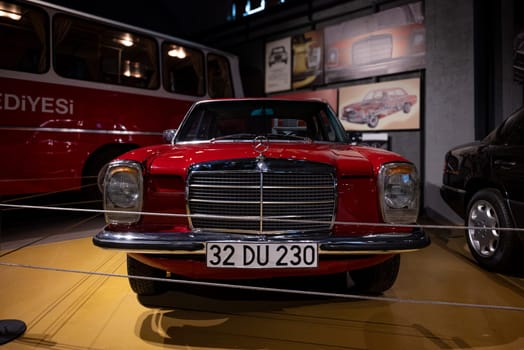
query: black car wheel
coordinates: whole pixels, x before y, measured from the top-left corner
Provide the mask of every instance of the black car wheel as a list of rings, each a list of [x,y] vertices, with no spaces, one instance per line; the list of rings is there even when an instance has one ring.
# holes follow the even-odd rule
[[[154,280],[131,278],[128,279],[132,290],[139,296],[154,295],[160,294],[164,292],[165,288],[162,282]],[[129,256],[127,256],[127,270],[129,276],[138,276],[158,278],[166,277],[166,272],[144,264]]]
[[[403,112],[407,114],[408,113],[411,111],[411,104],[409,103],[405,103],[403,106],[402,111],[403,109]]]
[[[500,192],[494,189],[485,189],[476,193],[469,202],[466,221],[466,237],[467,243],[472,254],[476,261],[483,267],[489,270],[494,270],[501,271],[510,269],[514,260],[517,258],[520,243],[514,232],[501,230],[500,228],[513,228],[513,224],[508,210],[505,205]]]
[[[379,119],[378,115],[374,114],[371,114],[368,118],[368,125],[370,128],[374,128],[378,125]]]
[[[395,282],[400,268],[400,255],[396,254],[391,258],[377,265],[362,269],[349,272],[355,286],[355,290],[360,293],[369,294],[379,294],[391,288]]]

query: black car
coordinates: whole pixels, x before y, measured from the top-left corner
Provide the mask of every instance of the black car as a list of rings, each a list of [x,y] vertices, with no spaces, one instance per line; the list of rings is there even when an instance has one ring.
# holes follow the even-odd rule
[[[286,50],[283,46],[280,46],[272,48],[270,55],[269,64],[270,68],[273,64],[280,63],[278,62],[287,64],[288,60],[288,56]]]
[[[465,220],[467,242],[473,256],[482,267],[491,270],[501,271],[514,270],[518,265],[517,259],[521,259],[524,251],[524,233],[516,228],[524,228],[524,107],[513,114],[481,141],[471,143],[453,148],[446,153],[441,196],[450,207]]]

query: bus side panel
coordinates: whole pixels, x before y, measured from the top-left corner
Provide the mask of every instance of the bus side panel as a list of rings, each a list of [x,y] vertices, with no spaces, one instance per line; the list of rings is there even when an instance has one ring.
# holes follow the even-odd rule
[[[0,195],[45,192],[80,188],[83,167],[89,155],[107,144],[128,144],[132,147],[149,145],[162,142],[161,134],[163,130],[177,127],[192,101],[98,89],[27,81],[16,79],[0,78],[0,155],[3,165],[0,174]]]

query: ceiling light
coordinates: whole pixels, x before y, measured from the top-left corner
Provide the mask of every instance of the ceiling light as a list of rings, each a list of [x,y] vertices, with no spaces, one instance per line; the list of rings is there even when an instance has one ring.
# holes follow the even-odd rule
[[[126,34],[121,37],[113,39],[113,41],[118,43],[126,47],[130,47],[134,45],[134,42],[132,37],[130,34]]]
[[[142,78],[143,74],[142,75],[141,67],[139,62],[132,62],[129,60],[125,60],[123,63],[123,70],[122,74],[127,77],[140,78]]]
[[[168,52],[168,56],[176,58],[183,59],[187,56],[187,54],[184,48],[179,46],[173,45],[171,49]]]
[[[0,17],[3,17],[18,21],[22,18],[21,13],[21,8],[18,6],[10,4],[6,4],[2,2],[0,2]]]

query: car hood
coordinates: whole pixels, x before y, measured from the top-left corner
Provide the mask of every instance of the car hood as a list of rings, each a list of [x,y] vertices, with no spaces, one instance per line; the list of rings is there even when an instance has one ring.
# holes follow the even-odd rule
[[[448,151],[449,154],[458,157],[477,152],[478,149],[485,145],[485,142],[481,141],[474,141],[468,143],[459,145],[454,147]]]
[[[263,154],[265,158],[284,159],[317,162],[331,165],[336,168],[339,176],[348,176],[371,177],[378,171],[380,164],[390,161],[406,161],[405,159],[391,152],[379,149],[352,146],[345,144],[300,143],[269,142],[269,148]],[[252,142],[209,142],[209,143],[166,145],[135,150],[118,158],[134,160],[145,163],[150,173],[156,175],[176,174],[185,177],[188,169],[192,164],[237,159],[253,159],[260,155],[255,150]]]

